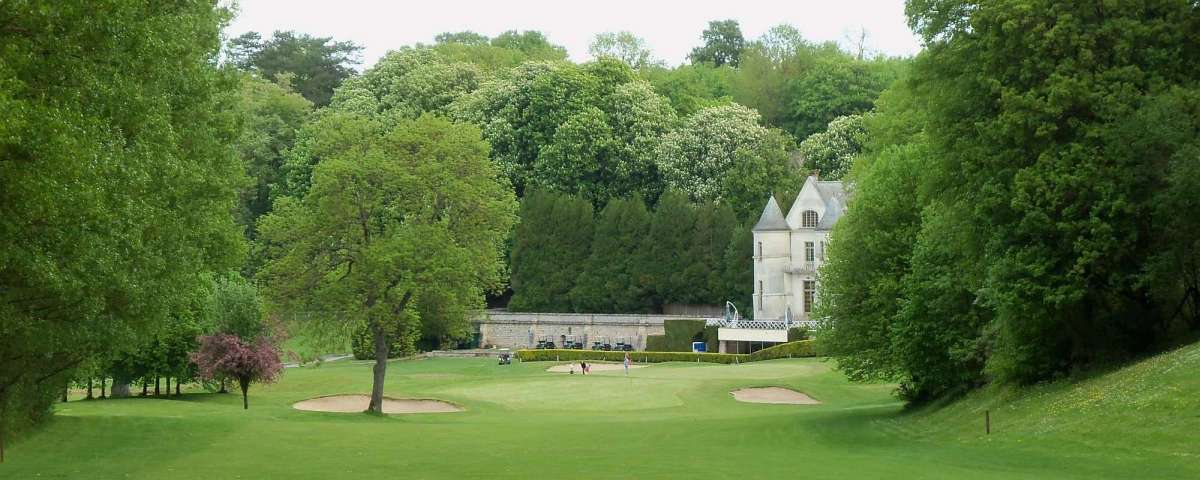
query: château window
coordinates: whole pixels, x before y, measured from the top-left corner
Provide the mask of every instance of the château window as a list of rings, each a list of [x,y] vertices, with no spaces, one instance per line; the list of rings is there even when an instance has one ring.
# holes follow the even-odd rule
[[[801,226],[805,228],[816,228],[818,221],[818,216],[817,212],[811,210],[807,210],[802,213],[802,217]]]
[[[761,261],[763,254],[763,247],[762,242],[758,242],[757,244],[758,250],[758,260]]]
[[[812,262],[815,260],[814,247],[814,242],[805,242],[805,262]]]
[[[803,307],[804,313],[811,313],[813,304],[815,300],[815,281],[807,280],[803,282],[803,288],[804,302]]]

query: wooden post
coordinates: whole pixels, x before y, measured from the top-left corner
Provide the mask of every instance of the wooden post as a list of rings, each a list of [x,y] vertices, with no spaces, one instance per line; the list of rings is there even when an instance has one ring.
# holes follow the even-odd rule
[[[985,410],[985,434],[991,435],[990,434],[990,410]]]

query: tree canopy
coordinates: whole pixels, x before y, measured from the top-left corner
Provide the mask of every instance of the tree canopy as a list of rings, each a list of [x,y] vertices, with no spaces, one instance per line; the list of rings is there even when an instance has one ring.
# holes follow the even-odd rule
[[[515,220],[516,203],[510,187],[487,157],[488,148],[476,128],[427,115],[390,126],[353,113],[332,112],[327,118],[316,153],[322,160],[313,167],[310,189],[300,198],[286,197],[277,202],[274,211],[260,219],[259,230],[268,243],[269,263],[259,272],[277,308],[295,312],[308,312],[312,320],[349,334],[357,325],[368,325],[375,343],[376,363],[370,411],[381,414],[384,373],[389,350],[388,335],[393,328],[419,333],[422,322],[439,317],[464,322],[483,305],[484,294],[501,288],[506,277],[501,248]]]
[[[1195,258],[1169,245],[1192,249],[1195,214],[1163,210],[1194,190],[1197,116],[1194,110],[1200,60],[1200,22],[1195,1],[1165,0],[1144,4],[1103,6],[1035,0],[988,2],[927,0],[907,3],[910,23],[927,44],[908,76],[880,101],[880,112],[868,124],[871,136],[865,156],[852,170],[856,196],[834,232],[818,310],[829,317],[832,334],[823,337],[851,376],[899,379],[908,398],[930,398],[986,381],[1033,382],[1075,369],[1135,355],[1197,327]]]
[[[234,149],[237,76],[216,67],[222,25],[229,13],[209,2],[156,5],[121,2],[58,2],[51,8],[36,3],[0,3],[0,112],[0,211],[0,257],[0,433],[43,416],[52,397],[60,395],[71,370],[92,356],[113,351],[122,339],[151,335],[173,314],[187,309],[189,293],[202,283],[205,272],[239,267],[246,248],[232,216],[245,175]]]
[[[275,31],[271,38],[264,40],[258,32],[248,32],[231,40],[228,49],[229,60],[242,69],[257,72],[267,79],[278,81],[281,75],[290,74],[292,84],[297,91],[316,106],[328,105],[335,88],[354,73],[354,67],[359,64],[362,47],[348,41],[335,41],[330,37],[317,37],[292,31]]]

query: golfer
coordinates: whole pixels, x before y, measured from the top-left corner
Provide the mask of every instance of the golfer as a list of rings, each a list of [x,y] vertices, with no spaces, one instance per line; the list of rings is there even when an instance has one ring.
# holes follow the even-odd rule
[[[630,356],[628,352],[624,353],[624,358],[623,362],[625,375],[628,376],[630,367],[630,363],[631,361]]]

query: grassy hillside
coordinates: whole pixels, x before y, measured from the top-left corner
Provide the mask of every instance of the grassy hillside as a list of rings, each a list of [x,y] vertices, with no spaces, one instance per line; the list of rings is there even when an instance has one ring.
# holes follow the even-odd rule
[[[943,409],[907,413],[891,395],[892,385],[855,385],[817,359],[774,360],[740,365],[665,363],[634,369],[628,378],[619,371],[586,376],[548,373],[546,361],[499,366],[491,359],[438,359],[395,361],[389,370],[387,395],[446,399],[466,407],[467,412],[374,418],[358,414],[331,414],[295,411],[290,404],[319,395],[369,392],[370,362],[335,362],[316,368],[289,369],[278,384],[251,390],[250,410],[243,411],[237,395],[194,393],[178,399],[140,398],[60,403],[56,418],[40,431],[15,443],[0,470],[0,478],[262,478],[525,478],[550,475],[583,478],[759,478],[852,479],[856,478],[993,479],[1200,478],[1199,417],[1200,346],[1193,346],[1072,386],[1061,382],[1020,393],[986,390]],[[745,404],[733,400],[728,392],[741,386],[790,386],[824,402],[814,406]],[[982,436],[981,408],[993,409],[995,433]]]
[[[972,393],[947,405],[934,405],[881,423],[888,428],[918,437],[950,439],[967,444],[983,444],[1007,448],[1028,446],[1055,451],[1069,457],[1074,452],[1098,452],[1117,459],[1134,459],[1151,456],[1184,460],[1200,465],[1200,343],[1194,343],[1118,369],[1093,373],[1083,378],[1058,381],[1029,387],[990,387]],[[991,411],[992,434],[984,435],[984,411]]]

